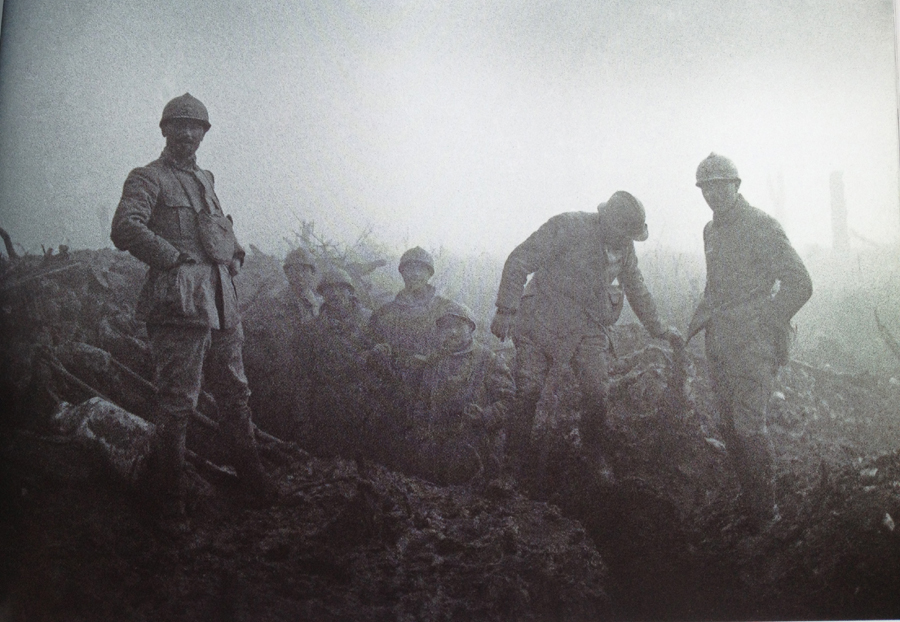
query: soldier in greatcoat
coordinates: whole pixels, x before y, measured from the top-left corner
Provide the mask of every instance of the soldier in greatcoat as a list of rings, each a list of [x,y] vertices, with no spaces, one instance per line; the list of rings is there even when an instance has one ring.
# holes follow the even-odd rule
[[[516,348],[517,413],[511,430],[510,451],[524,455],[527,451],[536,408],[550,368],[555,363],[572,364],[583,396],[580,428],[586,456],[591,459],[605,480],[613,477],[605,459],[609,437],[606,423],[609,357],[611,352],[610,329],[620,315],[624,296],[652,337],[668,339],[673,344],[683,341],[678,331],[661,323],[653,298],[643,281],[633,243],[648,238],[644,206],[629,192],[617,191],[594,212],[570,212],[556,215],[511,252],[505,264],[496,301],[496,312],[490,329],[500,340],[512,335]],[[526,289],[527,275],[533,275]]]
[[[790,320],[812,295],[812,283],[806,268],[777,221],[762,211],[750,205],[738,191],[741,181],[735,163],[720,155],[712,153],[697,166],[696,182],[714,215],[703,231],[707,270],[705,291],[690,323],[688,339],[705,329],[705,348],[722,430],[730,460],[741,485],[741,506],[753,525],[759,527],[775,517],[773,461],[771,443],[766,431],[767,406],[772,394],[778,368],[787,363],[791,329]]]
[[[130,171],[112,223],[111,239],[117,248],[128,251],[150,267],[137,305],[136,316],[146,322],[153,357],[158,398],[151,482],[166,508],[183,512],[183,498],[186,425],[196,407],[206,366],[206,383],[217,401],[222,432],[232,448],[232,459],[238,474],[251,491],[268,496],[278,494],[273,482],[268,478],[258,456],[248,402],[250,394],[242,359],[243,334],[234,279],[244,260],[244,251],[234,236],[231,218],[225,215],[215,192],[213,174],[197,166],[196,152],[210,126],[208,112],[202,102],[187,93],[166,103],[159,126],[167,143],[160,157],[147,165]]]

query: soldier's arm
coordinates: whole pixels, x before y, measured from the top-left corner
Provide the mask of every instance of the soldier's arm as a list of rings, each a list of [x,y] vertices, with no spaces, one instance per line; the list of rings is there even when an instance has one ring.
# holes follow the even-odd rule
[[[513,311],[517,310],[522,296],[528,275],[534,273],[551,258],[557,255],[562,251],[561,247],[565,242],[565,228],[560,216],[556,216],[543,225],[528,238],[511,252],[504,266],[496,302],[496,307]]]
[[[697,307],[694,312],[688,328],[688,334],[686,338],[688,341],[699,332],[705,329],[711,317],[712,309],[709,302],[708,289],[709,284],[708,279],[705,288]],[[704,226],[703,235],[705,252],[709,247],[708,238],[712,222],[711,220]]]
[[[773,226],[770,232],[768,244],[769,255],[772,259],[774,272],[773,276],[780,281],[780,287],[772,302],[774,316],[776,321],[787,323],[812,296],[812,284],[810,276],[801,259],[791,244],[782,228],[778,223],[773,221]]]
[[[124,184],[122,196],[118,205],[112,222],[111,239],[116,247],[121,250],[126,250],[138,259],[154,268],[165,270],[173,267],[179,263],[180,251],[165,239],[152,231],[148,226],[160,189],[158,180],[149,168],[140,168],[132,171]]]
[[[708,301],[705,290],[693,315],[688,328],[688,333],[686,339],[689,340],[694,336],[705,328],[710,318],[710,311]]]
[[[652,337],[663,337],[666,331],[660,320],[655,302],[651,294],[645,285],[643,277],[638,267],[638,261],[632,246],[626,254],[623,268],[618,277],[630,306]]]

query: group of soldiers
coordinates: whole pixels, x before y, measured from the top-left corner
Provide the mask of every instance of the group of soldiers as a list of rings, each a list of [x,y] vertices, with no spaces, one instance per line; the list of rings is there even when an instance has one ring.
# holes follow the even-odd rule
[[[435,271],[432,257],[418,246],[405,252],[398,267],[405,285],[392,301],[371,313],[360,304],[352,277],[337,266],[322,266],[302,247],[289,253],[283,265],[289,286],[245,318],[256,359],[247,361],[256,392],[265,392],[281,411],[265,413],[282,435],[340,456],[362,452],[446,484],[498,477],[530,456],[533,419],[549,371],[555,364],[571,365],[580,386],[582,450],[603,477],[612,477],[606,457],[612,444],[607,418],[611,326],[618,320],[625,298],[651,336],[683,349],[685,338],[661,320],[640,271],[633,243],[648,239],[644,206],[632,193],[617,191],[595,211],[557,214],[512,251],[505,263],[490,329],[501,340],[511,338],[515,346],[514,367],[473,338],[477,321],[468,307],[439,295],[429,282]],[[167,143],[159,159],[129,173],[112,226],[112,242],[150,266],[136,312],[147,325],[159,391],[150,487],[165,509],[183,512],[186,423],[204,383],[218,404],[221,427],[232,448],[232,464],[249,490],[270,499],[280,493],[260,463],[254,439],[249,386],[243,360],[244,335],[234,281],[245,255],[216,196],[212,174],[197,166],[195,153],[210,126],[207,108],[187,93],[167,103],[159,125]],[[723,437],[741,488],[740,503],[751,523],[761,526],[776,517],[772,452],[766,432],[766,412],[779,366],[786,364],[793,316],[812,295],[810,276],[778,223],[738,194],[741,180],[732,161],[713,153],[700,163],[695,180],[714,216],[703,231],[707,265],[707,286],[688,329],[687,340],[705,329],[707,356]]]

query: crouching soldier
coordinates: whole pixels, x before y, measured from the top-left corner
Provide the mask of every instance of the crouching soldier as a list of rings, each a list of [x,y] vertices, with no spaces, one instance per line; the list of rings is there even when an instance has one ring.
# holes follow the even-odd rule
[[[158,396],[152,482],[166,510],[183,513],[183,473],[187,422],[197,405],[206,364],[206,379],[218,405],[221,430],[232,449],[232,460],[238,474],[250,491],[270,497],[278,491],[263,469],[257,451],[248,401],[250,394],[242,360],[243,333],[234,279],[242,264],[244,253],[234,236],[230,217],[225,216],[214,190],[212,173],[197,166],[195,153],[210,126],[207,109],[200,101],[187,93],[168,102],[159,125],[167,143],[159,159],[130,172],[112,223],[111,238],[117,248],[128,251],[150,267],[137,304],[137,317],[146,322],[151,345]]]
[[[503,360],[486,347],[474,341],[473,334],[477,324],[472,313],[465,305],[452,302],[445,305],[436,322],[438,350],[430,356],[424,370],[414,414],[415,436],[422,474],[440,483],[454,484],[466,482],[479,475],[488,480],[499,475],[506,441],[505,424],[510,406],[515,396],[515,386],[511,373]]]

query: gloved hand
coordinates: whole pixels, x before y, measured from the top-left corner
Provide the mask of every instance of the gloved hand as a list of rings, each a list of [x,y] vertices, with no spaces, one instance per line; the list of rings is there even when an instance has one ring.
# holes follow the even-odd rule
[[[503,342],[509,336],[515,316],[515,312],[504,312],[499,309],[495,314],[491,324],[491,332]]]

